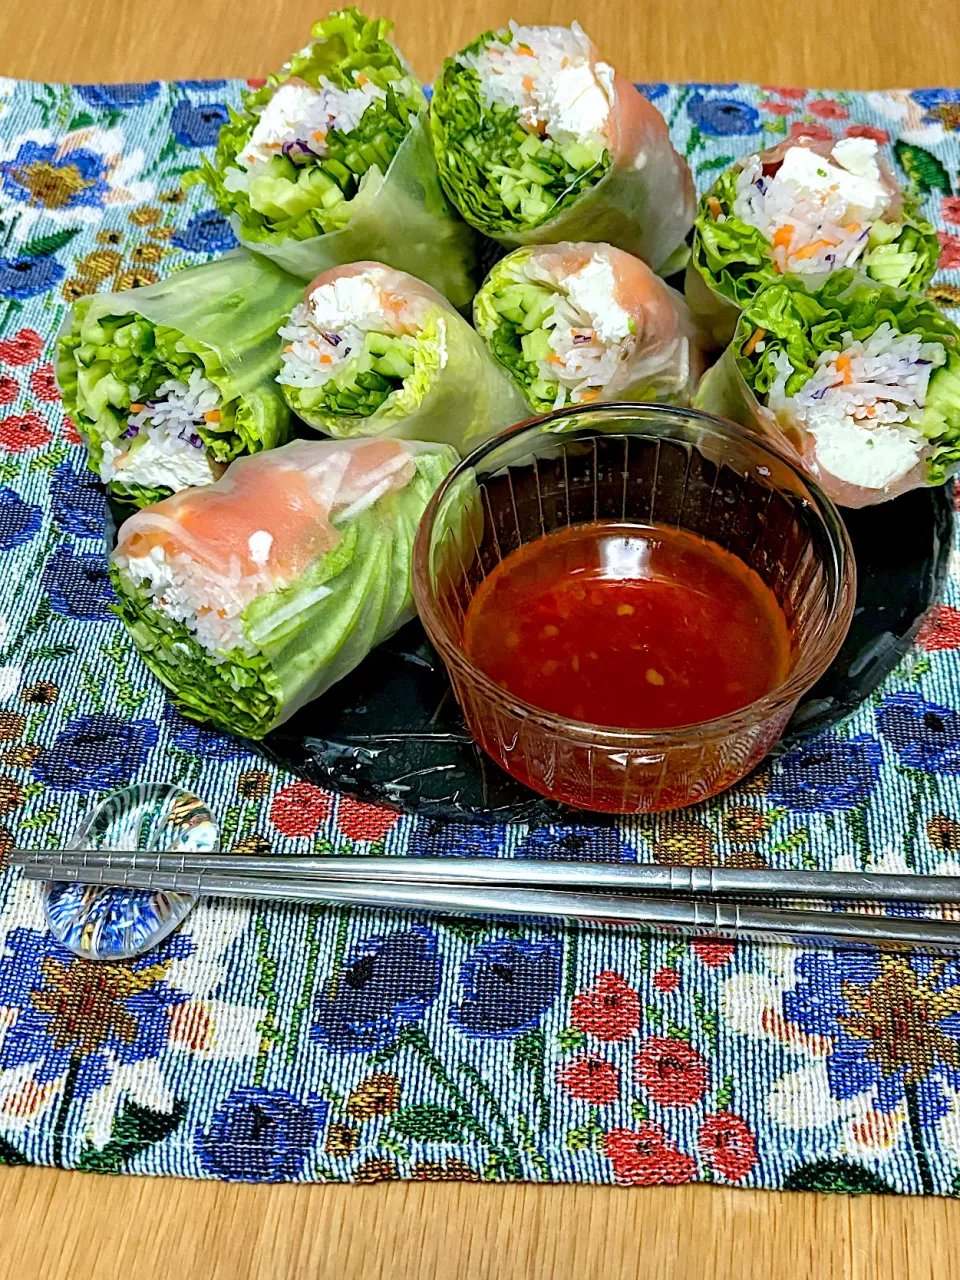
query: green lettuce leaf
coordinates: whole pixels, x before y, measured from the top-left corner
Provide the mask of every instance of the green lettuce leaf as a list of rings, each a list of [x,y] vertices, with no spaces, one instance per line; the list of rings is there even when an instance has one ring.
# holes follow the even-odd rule
[[[291,417],[275,380],[280,365],[281,343],[276,331],[300,296],[302,286],[269,264],[239,250],[213,262],[178,273],[155,285],[122,293],[90,295],[75,303],[58,340],[56,372],[65,407],[87,444],[91,469],[99,472],[104,442],[115,443],[127,431],[133,386],[137,387],[137,403],[149,399],[168,377],[187,382],[192,371],[199,368],[221,394],[220,420],[198,429],[211,457],[224,465],[237,456],[282,445],[290,437]],[[114,483],[109,486],[118,498],[142,507],[165,496],[167,491]]]
[[[369,652],[406,622],[413,614],[410,578],[413,544],[420,518],[435,489],[456,461],[454,450],[440,448],[415,454],[415,475],[402,490],[388,494],[341,526],[341,539],[331,551],[315,560],[293,585],[255,599],[241,616],[246,636],[258,649],[252,656],[235,648],[215,662],[186,629],[152,608],[148,594],[134,585],[128,573],[114,565],[110,568],[119,599],[117,610],[145,663],[171,692],[179,710],[192,719],[212,722],[230,733],[257,740],[355,668]]]
[[[607,150],[580,143],[562,147],[552,140],[536,138],[520,126],[518,109],[482,102],[479,75],[471,68],[461,66],[455,58],[447,58],[435,87],[431,108],[431,126],[441,181],[461,213],[475,228],[491,236],[540,227],[574,203],[609,171],[611,159]],[[477,53],[496,41],[506,44],[513,38],[509,30],[485,32],[461,52]]]

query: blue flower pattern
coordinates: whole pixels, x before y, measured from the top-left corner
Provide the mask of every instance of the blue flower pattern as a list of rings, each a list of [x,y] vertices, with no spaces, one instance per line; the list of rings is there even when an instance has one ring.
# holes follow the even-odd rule
[[[65,278],[65,267],[55,257],[49,256],[37,258],[25,256],[0,257],[0,297],[22,302],[46,292]]]
[[[418,1024],[439,993],[440,965],[435,934],[427,928],[419,928],[370,938],[356,947],[344,963],[340,974],[333,975],[314,1005],[313,1039],[330,1051],[357,1053],[383,1047],[393,1039],[402,1027]]]
[[[208,1129],[198,1133],[196,1146],[201,1163],[209,1175],[226,1180],[256,1182],[280,1182],[293,1180],[298,1177],[324,1123],[329,1105],[320,1098],[304,1104],[283,1090],[270,1091],[260,1088],[240,1088],[231,1093],[218,1108]]]

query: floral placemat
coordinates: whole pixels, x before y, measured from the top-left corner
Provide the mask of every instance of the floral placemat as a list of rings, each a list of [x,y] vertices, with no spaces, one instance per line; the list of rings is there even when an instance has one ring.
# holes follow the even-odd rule
[[[748,1186],[960,1194],[960,960],[630,937],[612,930],[539,929],[334,909],[205,904],[158,951],[131,965],[88,965],[60,949],[45,932],[38,893],[9,871],[0,880],[0,1162],[254,1181],[519,1179],[639,1184],[711,1181]],[[57,845],[101,794],[132,780],[181,781],[208,799],[224,826],[225,847],[258,852],[356,851],[960,872],[960,561],[955,553],[946,598],[899,671],[845,726],[705,807],[612,829],[442,828],[326,794],[271,767],[252,749],[181,719],[144,672],[112,616],[102,548],[102,494],[57,399],[50,345],[70,301],[89,292],[138,286],[233,247],[230,227],[178,181],[210,146],[243,84],[217,81],[67,87],[0,80],[0,815],[0,844]],[[960,91],[941,89],[861,94],[738,85],[642,86],[666,116],[702,187],[737,155],[787,136],[869,135],[883,144],[939,229],[943,268],[930,294],[960,320]]]

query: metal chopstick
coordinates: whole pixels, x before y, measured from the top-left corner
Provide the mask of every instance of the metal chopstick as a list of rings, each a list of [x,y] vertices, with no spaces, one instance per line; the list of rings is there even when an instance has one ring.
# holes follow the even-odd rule
[[[11,863],[26,868],[43,861],[58,869],[52,878],[67,878],[59,872],[74,866],[164,872],[221,872],[228,875],[334,880],[346,879],[382,883],[497,886],[537,886],[553,889],[592,889],[609,892],[637,891],[710,897],[734,894],[790,899],[809,898],[860,901],[960,902],[960,876],[934,876],[647,865],[604,864],[506,859],[353,856],[311,857],[272,855],[255,857],[230,854],[95,850],[16,850],[9,855]]]
[[[574,920],[586,924],[633,925],[683,934],[706,933],[732,938],[798,943],[922,946],[941,950],[960,949],[960,922],[818,911],[791,911],[715,901],[709,902],[630,897],[514,887],[463,886],[454,887],[431,884],[387,884],[341,880],[326,882],[223,874],[219,872],[188,872],[122,870],[105,867],[66,867],[57,861],[34,862],[23,871],[32,880],[67,880],[79,883],[240,898],[306,903],[345,904],[417,911]]]

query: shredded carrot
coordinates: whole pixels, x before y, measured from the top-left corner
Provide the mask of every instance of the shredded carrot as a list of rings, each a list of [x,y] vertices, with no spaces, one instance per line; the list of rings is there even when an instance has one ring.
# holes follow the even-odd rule
[[[708,196],[707,203],[709,208],[714,219],[719,219],[722,213],[722,206],[719,200],[714,196]]]
[[[517,46],[517,52],[522,55],[527,56],[534,57],[535,55],[532,49],[527,44],[521,44]]]
[[[835,364],[838,372],[842,377],[843,384],[846,385],[852,382],[852,375],[850,370],[851,360],[848,355],[842,354],[836,358]]]
[[[743,356],[750,356],[756,348],[765,335],[765,330],[762,328],[757,328],[744,346],[743,351]]]
[[[315,349],[319,349],[316,341],[312,339],[307,340],[308,345]]]
[[[852,222],[843,228],[845,232],[852,233],[857,233],[860,229],[860,224],[857,222]]]
[[[313,132],[312,136],[316,141],[321,142],[325,140],[326,135],[325,131],[318,130]]]
[[[773,248],[781,247],[788,249],[794,234],[794,227],[788,224],[778,228],[774,234],[772,241]]]
[[[534,82],[532,77],[527,76],[523,78],[522,85],[525,90],[532,93],[534,86]]]
[[[356,81],[358,85],[362,86],[368,83],[368,77],[367,77],[361,73],[356,77]]]
[[[594,390],[589,390],[583,393],[580,398],[581,403],[588,403],[594,401],[599,397],[600,393],[599,389]]]
[[[818,239],[810,244],[806,245],[792,253],[790,256],[795,259],[804,259],[812,257],[822,248],[827,248],[831,247],[830,241],[823,239]]]
[[[144,410],[146,406],[140,403],[131,403],[130,407],[130,411],[135,413],[140,412]]]
[[[565,362],[556,354],[551,354],[548,358],[548,362],[553,363],[559,365],[564,365]]]
[[[283,349],[283,354],[287,354],[293,350],[293,344],[287,344]]]
[[[204,413],[204,417],[205,421],[212,423],[221,421],[221,412],[218,410],[211,410]]]
[[[332,357],[324,353],[319,356],[319,362],[322,364],[328,364],[332,363]]]
[[[227,618],[227,611],[224,609],[217,609],[217,616],[221,618]]]

